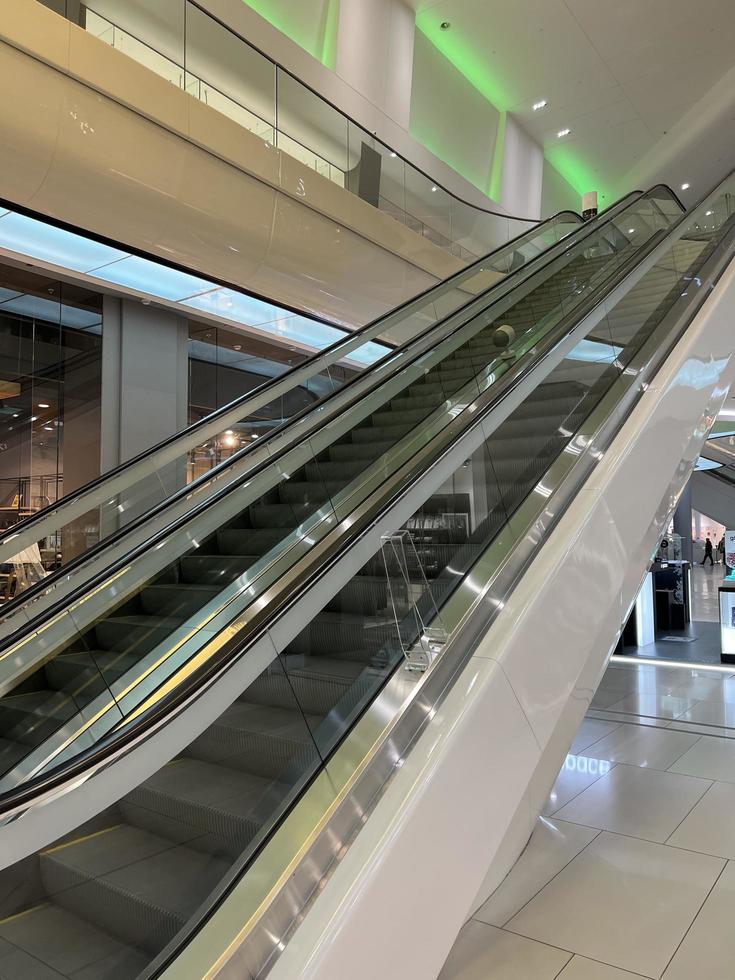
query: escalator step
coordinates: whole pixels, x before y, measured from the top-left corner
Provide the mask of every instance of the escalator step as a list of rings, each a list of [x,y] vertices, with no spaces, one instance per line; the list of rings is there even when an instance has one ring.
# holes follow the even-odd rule
[[[0,977],[5,980],[65,980],[70,977],[88,980],[133,980],[143,972],[149,961],[149,957],[69,911],[53,903],[48,902],[0,921],[0,940],[9,945],[2,950],[0,961]]]
[[[151,833],[202,851],[235,855],[243,851],[259,828],[252,814],[272,780],[232,768],[215,765],[193,758],[180,757],[163,767],[120,801],[120,809],[127,821]]]
[[[41,877],[47,892],[56,903],[127,942],[155,953],[171,940],[199,905],[202,899],[221,879],[228,867],[225,861],[184,846],[172,846],[170,841],[135,827],[123,824],[43,852],[40,856]]]

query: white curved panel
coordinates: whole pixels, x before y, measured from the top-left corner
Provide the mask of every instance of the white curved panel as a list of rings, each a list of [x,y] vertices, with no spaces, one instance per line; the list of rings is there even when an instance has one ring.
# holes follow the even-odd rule
[[[0,22],[0,65],[0,73],[14,97],[0,102],[0,127],[6,137],[0,150],[0,197],[221,279],[351,326],[367,321],[462,267],[462,263],[385,214],[329,181],[73,25],[63,22],[68,33],[68,60],[61,40],[48,52],[42,28],[56,26],[60,19],[31,0],[17,0],[13,18]],[[46,55],[57,67],[42,63]]]
[[[2,119],[2,139],[0,143],[0,172],[2,176],[2,196],[9,200],[28,202],[39,189],[52,163],[59,125],[64,105],[63,93],[58,90],[41,93],[48,68],[7,48],[11,55],[0,59],[0,81],[3,91],[13,93],[13,98],[3,98],[0,107]]]

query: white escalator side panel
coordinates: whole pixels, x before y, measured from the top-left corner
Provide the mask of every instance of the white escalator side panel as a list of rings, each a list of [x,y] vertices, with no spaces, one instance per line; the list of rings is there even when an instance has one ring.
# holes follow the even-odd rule
[[[656,544],[697,459],[705,437],[735,377],[731,308],[735,302],[735,267],[733,263],[639,402],[624,426],[535,559],[441,707],[435,715],[269,975],[271,979],[372,980],[379,976],[421,980],[437,976],[463,921],[486,900],[511,867],[527,839],[613,649],[626,614],[636,596]],[[225,966],[219,976],[233,976]]]

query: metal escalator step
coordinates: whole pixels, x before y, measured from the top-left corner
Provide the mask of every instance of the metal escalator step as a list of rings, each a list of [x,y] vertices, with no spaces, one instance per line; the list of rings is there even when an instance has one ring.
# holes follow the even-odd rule
[[[87,677],[100,678],[105,685],[111,684],[139,662],[139,657],[133,653],[118,653],[107,650],[91,650],[59,655],[45,665],[44,669],[49,682],[58,690],[76,690]]]
[[[325,716],[356,683],[365,669],[365,663],[352,659],[337,660],[324,657],[293,655],[287,654],[272,670],[264,671],[248,689],[246,695],[249,702],[291,709],[299,705],[307,713]]]
[[[143,611],[147,615],[168,617],[173,616],[185,619],[201,610],[205,606],[220,592],[220,587],[213,585],[179,583],[175,585],[163,584],[155,584],[144,588],[140,594],[140,600]]]
[[[279,485],[279,496],[283,504],[295,504],[310,508],[310,513],[318,510],[332,494],[340,492],[344,485],[344,481],[324,480],[306,482],[289,480]],[[370,462],[364,462],[361,467],[365,468]]]
[[[269,779],[277,779],[288,766],[294,765],[302,771],[319,761],[311,735],[322,721],[322,716],[314,714],[304,716],[297,708],[287,709],[252,703],[243,699],[235,702],[186,749],[186,756],[218,765],[223,765]]]
[[[257,555],[239,555],[235,557],[229,557],[225,555],[202,555],[188,556],[181,559],[179,565],[179,573],[181,581],[185,583],[216,585],[223,587],[231,582],[245,571],[259,559]]]
[[[400,421],[391,415],[392,423],[387,423],[383,425],[372,423],[352,429],[350,433],[351,440],[353,444],[369,443],[385,441],[395,442],[413,429],[413,424]]]
[[[259,823],[252,813],[273,780],[236,769],[182,756],[164,766],[120,801],[120,810],[128,822],[151,833],[200,851],[237,855],[245,848],[259,828]]]
[[[385,608],[388,599],[387,590],[387,584],[385,576],[374,576],[361,574],[354,577],[331,599],[325,608],[335,614],[348,613],[364,615],[374,614],[378,610]]]
[[[94,631],[99,648],[142,655],[152,650],[160,643],[165,642],[183,622],[183,617],[144,615],[114,615],[95,624]]]
[[[31,747],[39,745],[56,731],[77,712],[75,700],[64,692],[48,689],[43,690],[5,697],[0,700],[0,730],[4,738]]]
[[[281,533],[281,539],[286,536],[289,532],[313,514],[319,505],[269,503],[267,504],[254,504],[249,507],[248,511],[250,519],[256,528],[274,530],[279,528],[283,529]],[[324,500],[327,497],[323,494]]]
[[[228,863],[211,855],[179,845],[134,826],[123,824],[53,848],[40,854],[41,877],[46,890],[56,903],[96,926],[119,937],[124,941],[155,953],[171,940],[225,873]]]
[[[394,441],[376,441],[369,443],[338,443],[328,448],[329,455],[331,460],[335,462],[349,462],[356,461],[365,466],[396,445]]]
[[[289,645],[289,652],[306,655],[326,656],[336,659],[356,659],[367,663],[370,659],[388,640],[392,639],[395,628],[392,615],[362,615],[354,613],[325,610],[316,614]]]
[[[226,556],[250,556],[255,555],[262,556],[283,540],[288,531],[282,528],[266,527],[248,528],[230,527],[218,530],[216,534],[217,545],[221,553]]]
[[[383,409],[373,414],[371,418],[374,425],[378,427],[396,425],[412,425],[423,420],[427,414],[423,409],[409,410],[398,412]]]
[[[135,980],[148,964],[149,957],[69,911],[53,903],[45,903],[0,920],[0,939],[4,944],[0,954],[0,977],[5,980]]]
[[[2,736],[0,739],[0,773],[6,772],[28,753],[28,747],[22,743]]]

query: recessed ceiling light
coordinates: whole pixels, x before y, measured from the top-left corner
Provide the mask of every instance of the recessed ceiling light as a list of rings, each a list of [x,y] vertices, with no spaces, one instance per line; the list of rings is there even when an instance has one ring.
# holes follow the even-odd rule
[[[441,30],[448,30],[451,26],[451,22],[446,21],[442,21],[440,25]]]
[[[38,403],[38,408],[41,409],[46,409],[50,407],[51,406],[47,403]]]
[[[397,153],[393,151],[390,154],[391,159],[392,158],[396,158],[397,157]]]
[[[629,228],[628,231],[629,234],[633,234],[635,232],[635,228]]]
[[[557,137],[560,138],[564,137],[570,134],[571,131],[570,128],[565,128],[557,132]]]
[[[684,182],[681,186],[681,190],[684,191],[690,188],[690,184],[688,182]]]
[[[436,192],[437,190],[437,186],[433,185],[431,189],[432,192]]]
[[[532,110],[535,112],[547,107],[548,103],[547,100],[542,100],[537,102],[532,105]]]
[[[706,217],[707,216],[711,216],[714,212],[711,210],[709,210],[705,212]]]

